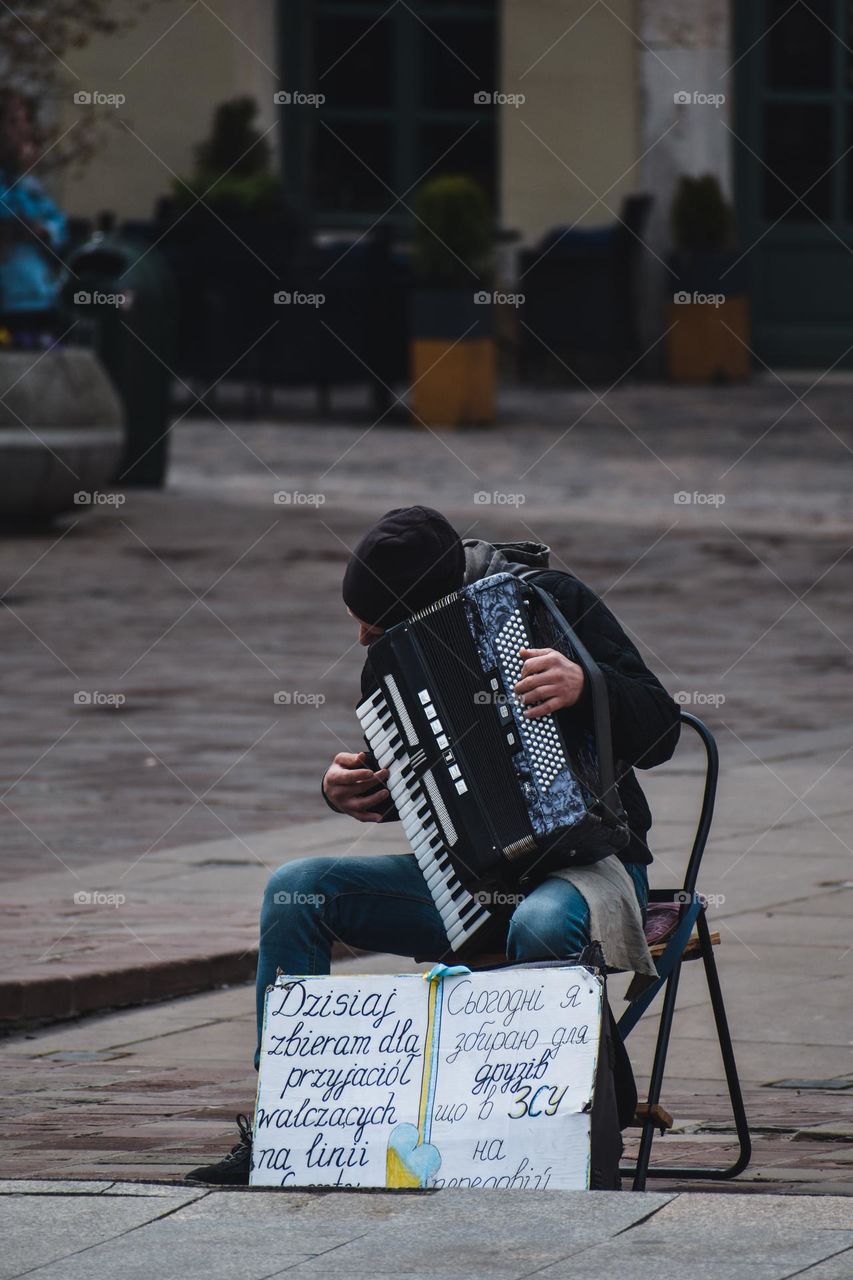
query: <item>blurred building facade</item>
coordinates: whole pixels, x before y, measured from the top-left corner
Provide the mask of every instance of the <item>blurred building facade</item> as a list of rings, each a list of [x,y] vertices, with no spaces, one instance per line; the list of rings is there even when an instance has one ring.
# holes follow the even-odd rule
[[[126,95],[119,112],[130,129],[116,129],[82,176],[66,175],[60,195],[70,212],[91,215],[108,206],[124,217],[145,218],[176,175],[187,173],[217,103],[246,93],[257,99],[260,127],[275,141],[289,201],[315,229],[364,228],[383,218],[405,229],[414,192],[426,174],[463,171],[478,178],[493,198],[500,227],[518,233],[518,247],[534,245],[553,228],[612,226],[627,196],[646,192],[655,198],[644,232],[642,336],[650,344],[661,330],[671,198],[681,174],[715,174],[736,209],[739,243],[748,261],[755,350],[770,365],[826,367],[835,360],[852,365],[853,315],[844,281],[853,261],[853,163],[845,154],[853,139],[853,53],[849,48],[848,4],[836,0],[614,0],[358,0],[168,0],[155,0],[122,35],[95,39],[73,58],[79,86]]]

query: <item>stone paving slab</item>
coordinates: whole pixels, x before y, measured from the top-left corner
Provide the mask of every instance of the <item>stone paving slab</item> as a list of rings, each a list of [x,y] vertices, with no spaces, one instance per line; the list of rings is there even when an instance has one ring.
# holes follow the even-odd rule
[[[853,1249],[850,1201],[832,1198],[727,1196],[556,1192],[323,1193],[222,1190],[187,1194],[176,1189],[156,1198],[114,1195],[70,1193],[59,1181],[48,1195],[10,1188],[0,1199],[0,1218],[6,1246],[0,1274],[9,1280],[36,1267],[45,1280],[98,1280],[173,1275],[211,1280],[261,1280],[286,1272],[309,1277],[429,1277],[450,1280],[523,1279],[531,1274],[612,1280],[612,1276],[738,1280],[788,1280],[804,1271],[827,1279],[849,1276]],[[47,1214],[60,1233],[44,1231]]]
[[[3,1241],[0,1276],[10,1280],[37,1267],[61,1273],[75,1255],[86,1258],[103,1243],[144,1226],[168,1209],[176,1210],[197,1198],[196,1194],[176,1189],[165,1197],[111,1197],[108,1202],[101,1196],[11,1194],[0,1198],[0,1231]]]

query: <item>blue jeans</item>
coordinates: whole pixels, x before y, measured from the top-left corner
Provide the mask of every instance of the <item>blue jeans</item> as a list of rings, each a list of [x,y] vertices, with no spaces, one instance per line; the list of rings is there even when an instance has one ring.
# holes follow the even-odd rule
[[[444,927],[413,854],[398,855],[322,857],[300,859],[283,865],[271,877],[265,891],[260,921],[260,944],[257,977],[258,1044],[260,1037],[266,988],[275,981],[277,967],[289,974],[312,975],[329,974],[331,946],[337,940],[355,949],[442,961],[450,951]],[[541,883],[515,908],[508,927],[506,949],[509,961],[560,958],[577,954],[589,941],[589,912],[583,896],[567,881],[552,878]],[[640,863],[624,864],[633,880],[641,910],[645,917],[648,892],[647,868]]]

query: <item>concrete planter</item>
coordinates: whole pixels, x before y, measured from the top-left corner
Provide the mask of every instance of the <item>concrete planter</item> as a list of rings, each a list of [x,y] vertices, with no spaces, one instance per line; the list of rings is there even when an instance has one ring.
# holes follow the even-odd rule
[[[494,315],[491,303],[476,302],[474,290],[441,290],[419,289],[413,293],[410,361],[411,405],[416,421],[431,426],[491,425],[495,418],[496,380],[496,347],[494,337]]]
[[[91,351],[81,348],[68,348],[47,352],[0,352],[0,520],[47,518],[71,508],[98,502],[98,493],[113,486],[124,442],[122,409],[109,379]]]
[[[750,375],[750,325],[748,288],[744,263],[737,261],[738,254],[709,251],[674,255],[669,262],[676,274],[673,297],[666,305],[666,345],[669,380],[679,383],[727,383],[747,380]]]

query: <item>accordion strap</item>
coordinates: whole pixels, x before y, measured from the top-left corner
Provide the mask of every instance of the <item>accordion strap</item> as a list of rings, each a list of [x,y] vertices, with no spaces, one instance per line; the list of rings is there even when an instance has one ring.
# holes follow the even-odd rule
[[[612,742],[608,692],[605,679],[598,665],[547,591],[530,581],[531,575],[541,573],[542,569],[531,569],[518,575],[538,597],[568,641],[578,665],[582,668],[590,689],[594,735],[596,743],[601,794],[598,798],[604,823],[609,826],[624,825],[624,814],[616,786]]]

